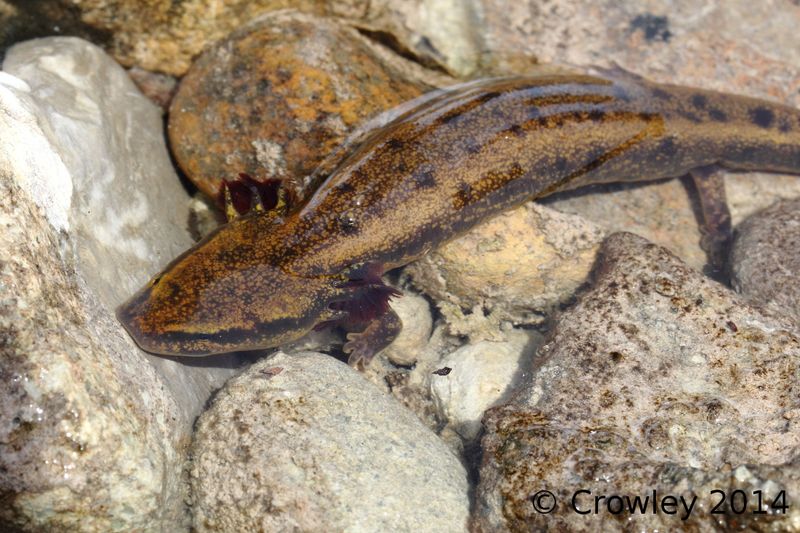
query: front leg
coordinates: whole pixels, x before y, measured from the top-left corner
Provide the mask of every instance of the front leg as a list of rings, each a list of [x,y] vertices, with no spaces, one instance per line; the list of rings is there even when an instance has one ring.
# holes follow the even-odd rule
[[[374,356],[389,345],[395,339],[402,329],[402,321],[391,308],[387,311],[373,320],[361,331],[346,334],[348,341],[344,346],[344,351],[349,354],[348,364],[356,368],[362,368],[368,365]]]
[[[384,283],[380,276],[384,270],[382,264],[368,263],[354,268],[349,272],[347,281],[338,284],[337,288],[342,291],[341,296],[330,304],[330,309],[341,312],[337,318],[318,324],[317,329],[333,326],[338,326],[350,332],[347,336],[348,340],[344,346],[344,351],[349,354],[348,362],[351,366],[365,368],[375,355],[391,343],[402,329],[402,321],[389,305],[390,299],[401,295],[400,291]]]

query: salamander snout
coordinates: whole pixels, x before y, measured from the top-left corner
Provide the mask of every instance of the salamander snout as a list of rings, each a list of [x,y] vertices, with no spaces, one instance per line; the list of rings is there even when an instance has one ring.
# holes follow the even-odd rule
[[[126,302],[117,309],[117,317],[140,347],[146,351],[157,354],[198,356],[235,351],[269,348],[295,340],[311,330],[319,319],[335,313],[327,308],[332,291],[331,279],[310,277],[294,274],[276,259],[258,254],[251,229],[241,224],[229,224],[177,259]]]

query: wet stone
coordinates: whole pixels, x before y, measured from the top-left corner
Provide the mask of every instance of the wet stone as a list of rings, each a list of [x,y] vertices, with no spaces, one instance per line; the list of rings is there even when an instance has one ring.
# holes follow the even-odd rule
[[[593,286],[581,295],[577,304],[563,313],[534,362],[534,377],[507,406],[490,409],[484,417],[483,455],[473,527],[478,531],[528,531],[539,527],[575,531],[604,531],[742,528],[763,531],[789,531],[800,517],[796,506],[770,514],[735,513],[727,502],[719,516],[708,512],[719,501],[710,491],[745,491],[753,511],[759,490],[770,505],[783,489],[788,497],[800,491],[800,424],[800,339],[788,321],[758,307],[751,306],[732,291],[700,275],[666,250],[631,234],[619,233],[610,236],[601,249]],[[676,514],[610,511],[603,501],[594,513],[594,495],[652,496],[652,491],[688,500],[698,497],[694,510],[684,520],[681,506]],[[548,514],[540,512],[554,501],[558,506]]]
[[[193,59],[206,48],[259,16],[277,10],[288,8],[315,15],[337,17],[358,27],[384,46],[414,57],[421,62],[455,74],[468,74],[474,70],[480,55],[480,28],[475,25],[478,7],[474,2],[457,0],[410,0],[400,3],[389,0],[340,0],[325,2],[314,0],[226,0],[222,5],[216,0],[96,0],[35,2],[22,0],[0,0],[0,50],[16,41],[50,35],[72,35],[82,37],[102,46],[121,64],[181,76],[188,70]]]
[[[775,4],[736,0],[703,3],[681,0],[655,0],[644,4],[635,0],[568,0],[504,2],[480,0],[487,65],[506,75],[530,70],[531,57],[537,57],[540,64],[618,66],[654,81],[697,87],[768,99],[795,107],[800,106],[800,54],[796,30],[800,20],[800,12],[791,1]],[[545,204],[562,212],[581,216],[607,231],[631,231],[672,250],[692,267],[701,268],[706,258],[699,245],[701,238],[695,215],[695,193],[688,191],[678,179],[654,184],[612,184],[558,195]],[[796,177],[761,173],[730,173],[725,178],[727,195],[734,224],[781,199],[800,197],[800,181]]]
[[[465,334],[474,340],[503,338],[495,332],[504,321],[520,324],[540,324],[550,312],[569,301],[575,291],[585,280],[605,232],[596,225],[576,216],[561,213],[549,208],[531,203],[486,221],[468,233],[442,246],[407,268],[415,284],[437,301],[454,334]],[[460,310],[475,310],[465,317]],[[488,316],[484,317],[481,310],[486,310]]]
[[[186,72],[193,58],[207,46],[261,14],[272,10],[290,7],[320,14],[332,12],[327,6],[313,0],[228,0],[224,6],[215,5],[212,0],[184,0],[180,2],[169,0],[155,0],[144,2],[137,0],[86,0],[76,4],[69,2],[15,2],[17,10],[8,22],[22,26],[13,29],[0,37],[16,40],[53,35],[70,35],[79,36],[104,47],[117,61],[126,66],[134,66],[179,76]],[[355,9],[362,0],[356,0],[352,3],[341,1],[340,14],[347,14],[348,8]]]
[[[166,262],[193,242],[184,227],[187,197],[170,163],[163,134],[160,110],[140,94],[124,70],[98,47],[77,38],[48,38],[18,44],[6,53],[0,78],[0,284],[0,531],[186,531],[189,525],[182,472],[193,421],[209,395],[232,371],[226,368],[187,368],[172,360],[144,355],[123,331],[112,310]]]
[[[484,28],[483,35],[488,62],[498,64],[507,56],[535,56],[542,64],[583,65],[608,65],[612,62],[653,80],[734,92],[798,103],[800,99],[800,53],[796,31],[800,14],[794,2],[756,3],[746,0],[712,1],[701,3],[683,0],[653,0],[644,4],[636,0],[554,0],[547,2],[528,0],[510,3],[493,0],[479,0]]]
[[[736,290],[754,302],[768,307],[793,319],[800,329],[800,199],[781,201],[745,220],[737,229],[730,258],[732,283]]]
[[[512,330],[505,333],[506,340],[498,342],[484,341],[465,345],[449,354],[440,361],[436,370],[430,373],[430,390],[439,415],[463,440],[473,442],[479,435],[483,413],[489,408],[506,402],[516,386],[530,376],[529,364],[533,354],[541,342],[541,335],[535,332]]]
[[[419,354],[427,344],[431,335],[433,320],[431,315],[430,304],[422,297],[409,291],[405,291],[402,295],[391,302],[391,309],[399,315],[403,328],[391,344],[384,349],[381,355],[396,365],[405,366],[411,366],[416,362]]]
[[[166,112],[177,88],[177,80],[175,77],[159,73],[147,71],[138,67],[133,67],[128,69],[128,73],[132,80],[143,94]]]
[[[329,153],[358,125],[381,112],[419,95],[422,91],[420,85],[404,81],[398,70],[384,62],[365,38],[355,30],[330,20],[291,12],[277,12],[239,29],[201,55],[183,79],[172,103],[169,119],[169,135],[174,156],[185,173],[202,191],[211,196],[216,195],[222,178],[232,178],[243,172],[259,178],[301,178],[310,174]]]
[[[346,364],[320,353],[303,352],[291,355],[281,353],[257,363],[227,383],[198,422],[193,449],[194,525],[197,531],[465,531],[469,509],[467,475],[458,458],[417,417]]]

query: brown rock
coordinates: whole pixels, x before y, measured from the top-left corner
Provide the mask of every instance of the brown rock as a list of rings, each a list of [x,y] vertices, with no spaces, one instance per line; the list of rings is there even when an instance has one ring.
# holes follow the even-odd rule
[[[290,8],[311,14],[340,17],[363,29],[370,37],[405,55],[448,72],[464,75],[474,70],[480,54],[480,28],[474,23],[478,20],[476,3],[457,0],[410,0],[400,3],[389,0],[340,0],[325,2],[310,0],[188,0],[80,0],[54,0],[35,2],[24,0],[0,0],[0,49],[18,40],[49,35],[73,35],[83,37],[101,45],[122,64],[179,76],[187,71],[193,59],[208,46],[261,15],[280,9]]]
[[[353,128],[370,117],[420,94],[420,85],[403,81],[397,70],[383,62],[356,30],[339,25],[333,21],[290,12],[278,12],[238,31],[203,54],[184,78],[172,103],[169,121],[169,135],[176,160],[192,181],[208,195],[215,195],[222,177],[231,178],[242,172],[255,176],[282,178],[307,176],[336,147]]]
[[[557,323],[544,347],[538,352],[534,377],[518,394],[512,405],[490,410],[484,419],[485,430],[475,524],[477,531],[526,531],[542,529],[577,531],[682,530],[711,531],[721,527],[786,532],[800,517],[800,510],[790,507],[785,513],[755,514],[758,489],[768,504],[784,489],[788,499],[800,490],[800,380],[800,338],[789,322],[743,302],[735,293],[693,271],[666,250],[631,234],[617,233],[608,238],[600,252],[595,284]],[[662,496],[698,498],[689,517],[651,512],[613,512],[605,499],[594,513],[594,496],[651,496],[654,489]],[[747,513],[737,514],[726,503],[720,516],[709,512],[719,500],[711,490],[745,491],[750,506]],[[555,499],[558,507],[547,515],[540,511]],[[554,495],[537,500],[535,493],[549,489]]]
[[[192,0],[177,2],[170,0],[158,0],[143,2],[136,0],[88,0],[77,3],[66,0],[35,2],[11,0],[17,6],[18,18],[36,21],[35,27],[26,30],[20,29],[7,37],[16,39],[63,33],[80,36],[102,45],[122,64],[180,76],[187,71],[193,58],[207,46],[261,14],[273,10],[291,7],[314,13],[327,14],[331,11],[327,4],[310,0],[230,0],[221,5],[208,0]],[[361,0],[354,0],[352,8],[360,11]]]

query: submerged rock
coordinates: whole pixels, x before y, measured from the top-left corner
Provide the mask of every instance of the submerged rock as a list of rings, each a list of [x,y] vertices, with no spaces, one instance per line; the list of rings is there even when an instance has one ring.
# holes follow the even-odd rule
[[[194,527],[199,531],[465,531],[468,514],[467,474],[456,456],[419,419],[348,366],[326,355],[308,352],[291,356],[281,353],[259,362],[229,382],[216,397],[212,406],[199,420],[193,448]]]
[[[404,366],[413,365],[428,342],[432,333],[433,319],[431,313],[430,305],[426,298],[405,290],[402,296],[393,300],[390,305],[400,318],[404,327],[396,338],[384,350],[382,355],[394,364]]]
[[[755,303],[766,306],[793,319],[800,329],[800,199],[781,201],[759,213],[750,217],[738,226],[730,257],[732,284],[740,292]]]
[[[388,0],[339,0],[328,2],[312,0],[226,0],[222,5],[215,0],[147,0],[82,0],[78,3],[62,1],[36,2],[10,0],[14,7],[0,1],[0,19],[5,27],[0,28],[0,48],[15,40],[58,34],[82,36],[104,46],[120,63],[179,76],[186,72],[194,58],[210,45],[261,15],[278,9],[290,8],[311,14],[331,16],[346,20],[383,45],[415,58],[422,63],[460,74],[472,73],[480,57],[480,37],[475,23],[479,7],[473,3],[460,0],[411,0],[399,3]]]
[[[200,56],[182,80],[170,110],[169,129],[172,150],[178,163],[190,179],[210,197],[216,194],[223,178],[233,179],[241,172],[258,178],[295,179],[309,175],[332,150],[358,125],[383,111],[421,94],[423,86],[404,80],[398,69],[386,63],[365,38],[354,29],[331,20],[292,12],[276,12],[243,27],[217,43]]]
[[[171,360],[144,355],[124,333],[112,310],[169,260],[193,242],[186,228],[186,196],[166,154],[160,111],[139,93],[123,69],[96,46],[75,38],[50,38],[19,44],[7,52],[0,77],[0,195],[0,281],[0,489],[0,529],[108,531],[129,530],[182,530],[187,528],[182,467],[192,423],[211,391],[232,372],[229,368],[188,367]],[[236,359],[218,359],[220,366],[231,366]]]
[[[444,245],[407,268],[415,284],[438,301],[456,305],[462,309],[480,308],[491,314],[494,322],[509,321],[518,324],[536,324],[560,305],[570,300],[577,287],[584,283],[604,233],[598,226],[575,216],[566,215],[545,207],[530,203],[484,222],[468,233]],[[489,332],[477,332],[480,326],[464,324],[465,319],[449,306],[441,305],[442,311],[456,332],[475,338],[499,338]]]
[[[745,302],[739,296],[689,268],[668,251],[630,234],[613,234],[601,249],[594,285],[557,322],[545,346],[537,354],[535,378],[519,392],[510,405],[491,409],[484,419],[483,455],[474,524],[478,531],[523,530],[550,528],[578,531],[693,528],[710,531],[719,526],[783,532],[800,520],[800,510],[792,506],[780,513],[776,508],[765,515],[752,514],[760,490],[766,506],[784,491],[787,498],[800,491],[800,338],[789,322]],[[697,497],[697,505],[687,518],[662,513],[610,510],[601,502],[599,512],[593,512],[594,496],[627,495],[645,497],[655,490],[662,496]],[[719,515],[709,513],[719,499],[711,490],[745,491],[749,511],[737,515],[729,499]]]
[[[480,431],[482,414],[489,408],[508,400],[515,387],[530,377],[529,362],[540,342],[540,334],[516,330],[506,332],[507,340],[500,342],[485,341],[465,345],[448,355],[439,362],[440,368],[434,371],[430,379],[431,394],[441,417],[466,441],[474,440]]]
[[[62,253],[67,269],[74,269],[77,288],[101,308],[97,312],[110,313],[176,256],[195,242],[189,230],[190,201],[168,157],[160,111],[139,93],[123,69],[97,47],[76,38],[47,38],[17,45],[9,51],[3,64],[4,71],[21,80],[26,88],[16,92],[18,110],[25,109],[6,152],[19,170],[15,179],[41,209],[55,231],[64,232]],[[181,362],[136,351],[132,342],[127,344],[131,357],[145,357],[162,376],[181,409],[187,430],[211,392],[221,385],[239,363],[235,356]],[[38,163],[30,167],[31,157]]]
[[[791,1],[780,5],[739,0],[714,1],[701,4],[671,0],[653,0],[645,3],[635,0],[524,0],[511,3],[494,0],[479,0],[483,28],[484,50],[489,62],[497,63],[507,56],[534,56],[542,63],[582,65],[607,65],[613,62],[622,67],[664,82],[703,86],[711,89],[730,90],[732,85],[754,96],[786,98],[800,104],[800,49],[797,45],[796,29],[800,14]]]

